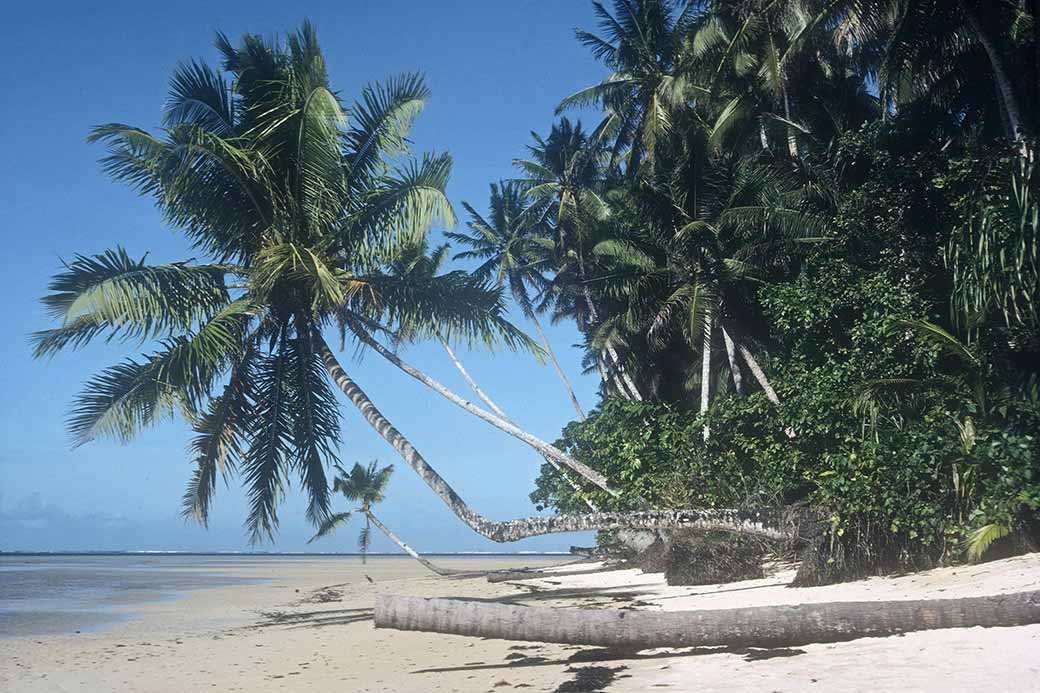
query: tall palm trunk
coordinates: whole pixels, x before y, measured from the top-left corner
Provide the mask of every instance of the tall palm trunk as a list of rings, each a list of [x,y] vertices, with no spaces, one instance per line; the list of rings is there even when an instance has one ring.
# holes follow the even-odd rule
[[[704,319],[702,351],[702,359],[700,393],[700,414],[705,417],[709,408],[710,386],[710,368],[712,345],[712,321],[710,315],[706,315]],[[706,442],[710,435],[709,425],[705,423],[703,429],[703,438]]]
[[[545,534],[614,529],[691,529],[699,531],[729,531],[786,541],[796,534],[797,517],[783,509],[751,510],[729,510],[725,509],[644,511],[545,516],[498,522],[491,521],[472,510],[399,431],[382,414],[359,386],[344,370],[319,332],[313,335],[316,347],[332,380],[368,422],[394,449],[456,516],[477,533],[493,541],[504,543]]]
[[[511,423],[513,422],[505,413],[479,386],[455,354],[448,343],[442,339],[442,344],[453,363],[474,392],[490,409],[503,419]],[[543,455],[543,459],[555,470],[582,499],[589,508],[595,513],[598,509],[594,503],[583,495],[583,491],[579,484],[570,477],[559,464],[549,456]]]
[[[373,338],[359,326],[355,332],[363,342],[400,369],[437,392],[456,405],[501,430],[526,443],[543,455],[551,458],[570,469],[616,498],[620,494],[610,486],[606,478],[598,472],[565,454],[550,444],[519,428],[509,421],[477,406],[470,401],[458,395],[436,380],[408,364]]]
[[[461,600],[382,595],[377,600],[374,616],[375,627],[501,639],[624,648],[632,651],[664,647],[775,647],[847,641],[863,637],[880,637],[915,631],[949,628],[1012,626],[1040,623],[1040,590],[1003,595],[952,599],[907,600],[780,605],[684,611],[602,610],[555,608]]]
[[[586,416],[574,392],[569,380],[559,364],[547,337],[542,328],[540,322],[532,311],[527,316],[534,325],[545,348],[546,353],[558,376],[562,382],[568,394],[572,404],[580,420],[585,420]]]
[[[791,120],[791,113],[790,102],[786,85],[786,80],[781,75],[781,87],[785,118],[788,122],[786,125],[789,154],[794,159],[798,159],[800,155],[799,147],[794,127],[790,124]]]
[[[444,576],[462,574],[469,571],[460,571],[442,568],[434,564],[422,556],[405,543],[399,538],[375,516],[370,512],[366,512],[366,520],[370,520],[381,532],[409,555],[425,567],[438,575]]]
[[[365,527],[364,534],[365,540],[361,548],[363,566],[367,564],[367,556],[370,533],[370,528],[369,513],[365,510]]]
[[[1011,139],[1017,141],[1022,139],[1026,133],[1026,127],[1023,119],[1021,106],[1013,85],[1006,71],[1003,57],[999,48],[994,42],[980,22],[974,11],[965,0],[958,0],[958,4],[986,54],[1003,101],[1010,128]],[[1023,144],[1023,154],[1027,153]]]

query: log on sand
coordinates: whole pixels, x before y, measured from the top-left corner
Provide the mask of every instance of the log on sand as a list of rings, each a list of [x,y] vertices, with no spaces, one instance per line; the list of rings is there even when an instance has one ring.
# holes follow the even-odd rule
[[[512,571],[490,572],[487,576],[487,582],[494,583],[539,579],[555,579],[568,578],[574,576],[599,573],[623,569],[625,566],[620,565],[601,566],[582,570],[560,571],[553,571],[541,569],[527,569]]]
[[[776,647],[832,642],[943,628],[1010,626],[1040,623],[1040,590],[1003,595],[956,599],[822,603],[676,612],[566,609],[500,604],[449,599],[432,599],[387,595],[379,596],[374,613],[375,627],[432,632],[499,639],[638,649],[699,646]]]

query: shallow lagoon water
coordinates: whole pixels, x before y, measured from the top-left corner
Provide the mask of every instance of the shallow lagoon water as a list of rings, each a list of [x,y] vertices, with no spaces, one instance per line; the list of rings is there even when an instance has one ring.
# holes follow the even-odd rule
[[[91,631],[129,617],[135,605],[169,599],[190,590],[256,582],[255,578],[236,576],[232,571],[257,561],[254,556],[219,556],[124,554],[120,555],[0,555],[0,637]]]

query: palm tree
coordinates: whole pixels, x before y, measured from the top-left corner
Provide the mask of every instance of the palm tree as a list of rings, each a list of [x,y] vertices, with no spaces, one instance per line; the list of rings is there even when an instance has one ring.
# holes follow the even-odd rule
[[[361,553],[363,565],[367,562],[367,553],[371,544],[371,506],[384,500],[386,487],[393,472],[393,466],[389,465],[377,470],[377,465],[374,460],[367,467],[356,463],[349,473],[338,464],[334,465],[338,473],[333,483],[333,491],[340,493],[349,501],[360,503],[354,512],[360,512],[365,518],[365,523],[358,536],[358,547]],[[331,515],[322,523],[308,544],[331,533],[351,520],[352,510]]]
[[[831,36],[840,49],[850,54],[867,74],[875,75],[885,108],[923,106],[940,112],[952,133],[983,129],[990,138],[1004,136],[1013,141],[1036,135],[1036,34],[1026,29],[1035,26],[1036,11],[1034,3],[990,2],[986,0],[889,0],[871,3],[803,1],[810,27],[834,27]]]
[[[337,360],[322,331],[336,322],[344,332],[363,326],[354,318],[406,327],[412,336],[444,336],[523,349],[529,341],[504,319],[500,291],[439,283],[420,291],[383,270],[400,248],[423,237],[434,220],[455,220],[444,193],[451,161],[445,154],[406,159],[409,126],[430,95],[420,75],[409,74],[363,90],[349,117],[331,89],[314,29],[307,22],[282,45],[248,34],[236,46],[218,33],[217,46],[231,81],[199,61],[180,66],[174,73],[161,137],[118,122],[96,128],[89,139],[110,146],[102,165],[110,175],[153,199],[169,224],[182,230],[206,263],[190,261],[152,265],[119,249],[77,258],[53,278],[45,304],[60,326],[34,335],[37,357],[80,346],[100,336],[124,340],[161,340],[155,352],[110,368],[89,381],[74,405],[69,427],[77,445],[106,434],[127,441],[143,428],[172,413],[181,413],[196,430],[191,448],[196,468],[184,498],[184,514],[205,524],[220,475],[242,474],[250,500],[246,527],[253,542],[273,536],[278,524],[277,507],[291,475],[297,475],[309,498],[308,518],[318,527],[330,516],[326,466],[336,462],[341,417],[329,379],[461,520],[483,535],[501,542],[544,533],[623,526],[741,526],[757,532],[786,534],[775,518],[732,511],[681,511],[546,517],[494,523],[474,512],[394,427]],[[353,335],[368,345],[366,330]]]
[[[526,194],[546,209],[543,218],[554,226],[553,256],[550,260],[558,278],[546,293],[546,301],[555,300],[557,316],[571,312],[581,330],[599,321],[599,312],[588,284],[585,264],[590,226],[589,220],[601,217],[609,208],[598,192],[604,188],[602,177],[603,149],[599,136],[585,134],[580,122],[573,124],[566,118],[561,118],[545,139],[532,132],[536,144],[528,147],[531,159],[518,159],[513,162],[526,176],[519,182],[526,188]],[[632,378],[625,370],[615,344],[609,342],[603,345],[596,357],[605,388],[611,380],[617,392],[630,399],[641,400],[642,396]]]
[[[428,243],[424,240],[412,247],[403,249],[399,257],[391,263],[391,270],[397,277],[408,280],[414,284],[443,281],[448,276],[457,275],[462,282],[474,282],[478,287],[486,278],[487,272],[483,270],[488,264],[471,274],[457,271],[444,275],[438,275],[451,247],[445,243],[428,254]],[[476,395],[497,418],[515,427],[514,422],[490,397],[472,377],[446,339],[440,337],[439,341],[453,364]],[[543,459],[563,477],[576,493],[582,495],[580,485],[568,475],[554,455],[542,453]],[[391,335],[395,342],[407,341],[409,335],[398,332]],[[586,497],[586,505],[595,512],[598,508]],[[371,326],[384,334],[391,332],[376,324]],[[459,234],[448,232],[449,238],[459,238]],[[544,348],[551,350],[543,333]],[[449,399],[459,397],[452,392]],[[579,407],[579,416],[585,418]],[[501,281],[497,281],[498,288],[501,288]],[[525,303],[530,309],[530,300]],[[564,381],[569,389],[569,384],[564,377]],[[383,347],[377,344],[377,351]],[[526,294],[521,294],[521,298],[526,298]],[[521,285],[521,290],[527,289]]]
[[[630,177],[638,174],[645,162],[652,168],[655,161],[657,145],[672,128],[672,112],[689,101],[691,90],[683,63],[687,36],[699,10],[699,3],[688,0],[613,0],[613,14],[597,1],[592,3],[599,22],[600,35],[580,29],[574,31],[579,40],[613,71],[605,80],[566,97],[558,106],[557,113],[572,107],[600,104],[606,113],[604,122],[598,130],[613,135],[612,163],[627,155],[627,172]]]
[[[479,259],[484,262],[473,272],[478,276],[494,278],[494,284],[499,287],[507,284],[514,301],[535,327],[543,348],[565,388],[579,419],[584,420],[585,414],[566,375],[560,365],[536,314],[529,287],[544,291],[547,283],[541,271],[546,264],[543,259],[544,238],[538,236],[540,216],[536,217],[537,207],[526,202],[523,190],[514,182],[491,183],[489,210],[487,219],[466,202],[462,204],[470,216],[468,226],[472,233],[447,232],[449,239],[468,245],[471,249],[455,254],[456,259]],[[485,399],[492,409],[497,408]]]
[[[654,351],[682,344],[687,352],[701,354],[699,388],[701,413],[708,409],[715,330],[721,332],[735,386],[742,388],[740,356],[771,401],[780,401],[746,344],[741,326],[752,313],[754,286],[771,266],[781,265],[798,244],[818,239],[824,220],[799,208],[799,189],[783,169],[748,158],[720,157],[674,168],[672,177],[651,188],[613,195],[615,231],[592,249],[605,277],[601,289],[621,302],[622,308],[600,325],[596,339],[608,339],[613,331],[640,334]]]

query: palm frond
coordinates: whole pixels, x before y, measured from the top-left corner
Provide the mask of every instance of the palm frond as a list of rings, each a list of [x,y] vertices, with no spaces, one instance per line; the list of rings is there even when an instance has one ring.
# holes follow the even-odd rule
[[[133,338],[142,340],[187,329],[225,308],[230,300],[223,277],[230,268],[220,265],[191,265],[184,263],[161,265],[146,265],[144,257],[134,261],[122,247],[92,256],[78,256],[60,273],[53,277],[48,288],[52,293],[41,299],[50,315],[63,323],[60,327],[36,333],[33,337],[35,357],[50,355],[64,348],[82,346],[98,335],[107,332],[111,338]]]
[[[333,533],[342,526],[348,523],[352,516],[351,512],[334,513],[324,520],[319,526],[315,534],[308,540],[308,544]]]

